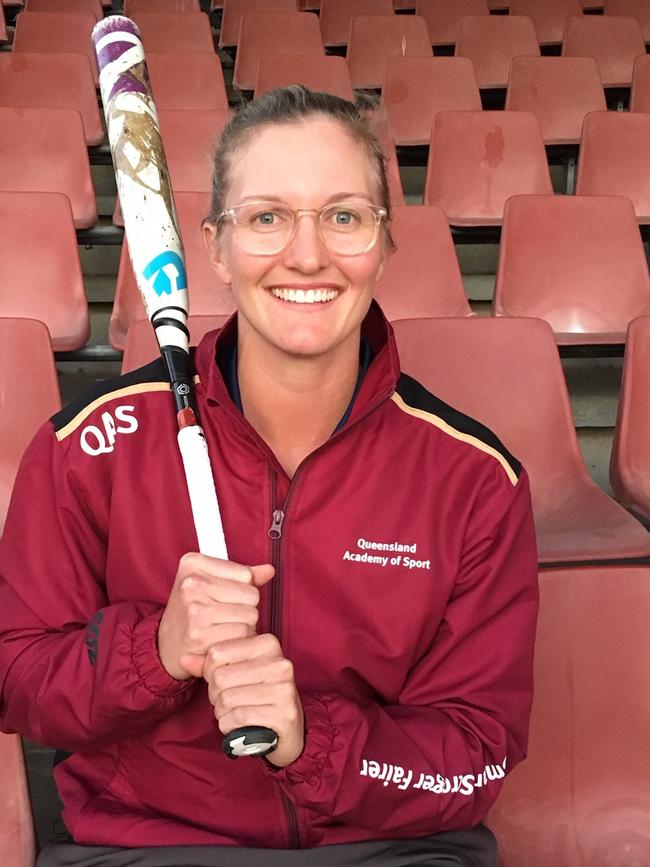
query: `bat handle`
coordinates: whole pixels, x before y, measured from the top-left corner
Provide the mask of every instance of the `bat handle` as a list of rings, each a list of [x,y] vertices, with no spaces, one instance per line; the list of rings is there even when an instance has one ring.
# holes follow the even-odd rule
[[[270,728],[258,726],[246,726],[234,730],[224,737],[222,743],[222,750],[230,759],[235,759],[241,756],[263,756],[271,752],[276,748],[279,739],[277,733]]]

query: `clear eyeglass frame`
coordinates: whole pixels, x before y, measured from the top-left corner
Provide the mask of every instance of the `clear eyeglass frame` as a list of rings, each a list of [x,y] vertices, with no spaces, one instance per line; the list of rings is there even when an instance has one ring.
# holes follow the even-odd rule
[[[223,221],[230,220],[237,228],[249,230],[249,238],[266,239],[269,246],[271,238],[281,232],[258,230],[243,219],[242,215],[252,210],[258,214],[281,211],[286,215],[291,214],[291,227],[286,237],[279,238],[277,247],[271,245],[266,249],[249,249],[245,251],[253,255],[268,256],[279,254],[291,244],[297,232],[300,216],[309,215],[316,217],[316,224],[321,241],[330,252],[342,256],[358,256],[369,252],[375,245],[379,236],[379,232],[382,221],[387,217],[387,209],[367,202],[349,201],[342,201],[331,203],[319,209],[294,209],[282,203],[261,200],[248,202],[225,209],[218,216],[216,222],[217,228]],[[323,229],[328,215],[347,211],[357,211],[362,210],[368,215],[372,214],[372,234],[366,243],[351,252],[336,247],[332,248],[331,237]],[[348,243],[354,236],[350,233],[341,233],[341,238],[346,237]]]

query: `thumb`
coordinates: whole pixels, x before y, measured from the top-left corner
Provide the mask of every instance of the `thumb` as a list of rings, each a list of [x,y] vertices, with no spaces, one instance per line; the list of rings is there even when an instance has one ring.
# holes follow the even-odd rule
[[[275,568],[270,564],[264,564],[250,567],[253,578],[252,582],[254,586],[261,587],[268,583],[275,575]]]

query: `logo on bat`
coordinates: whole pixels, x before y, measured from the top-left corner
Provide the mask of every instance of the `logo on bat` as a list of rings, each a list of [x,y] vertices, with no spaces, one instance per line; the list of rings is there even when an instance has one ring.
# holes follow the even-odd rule
[[[144,278],[152,282],[153,289],[158,296],[169,295],[173,292],[187,289],[187,277],[185,267],[182,259],[175,251],[167,250],[152,259],[143,270]]]

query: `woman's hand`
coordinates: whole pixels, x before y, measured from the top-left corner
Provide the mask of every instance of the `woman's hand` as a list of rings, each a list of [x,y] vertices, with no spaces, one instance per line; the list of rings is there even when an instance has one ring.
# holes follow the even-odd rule
[[[213,644],[234,639],[243,639],[254,635],[258,617],[259,589],[273,577],[275,569],[269,564],[251,567],[195,553],[188,553],[181,558],[174,584],[158,629],[158,650],[163,666],[171,676],[179,680],[202,676],[206,653]]]
[[[278,746],[266,756],[267,760],[278,767],[283,767],[294,761],[302,752],[304,745],[304,715],[294,678],[293,665],[284,655],[277,638],[269,633],[220,641],[211,647],[206,655],[203,676],[208,684],[209,697],[221,732],[225,735],[238,728],[250,725],[265,726],[275,731],[279,737]]]

